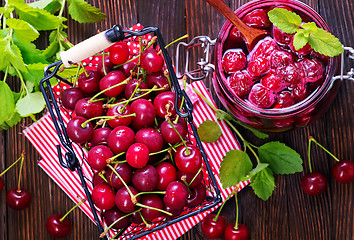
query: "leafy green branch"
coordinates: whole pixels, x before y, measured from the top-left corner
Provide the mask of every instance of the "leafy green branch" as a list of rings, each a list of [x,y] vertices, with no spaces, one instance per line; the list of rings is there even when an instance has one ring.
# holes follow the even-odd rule
[[[43,76],[43,70],[49,63],[57,60],[60,52],[69,49],[72,45],[67,39],[67,35],[64,30],[68,27],[64,23],[68,20],[62,16],[66,7],[68,8],[68,12],[72,18],[80,23],[87,23],[98,22],[106,17],[100,10],[92,6],[83,0],[42,0],[28,4],[21,0],[5,0],[5,5],[0,8],[0,24],[1,28],[0,33],[0,71],[4,72],[4,76],[0,83],[0,107],[3,110],[0,115],[0,129],[6,129],[15,125],[24,117],[31,116],[35,121],[34,114],[41,112],[45,106],[45,102],[42,95],[39,91],[39,83]],[[49,35],[49,46],[44,50],[32,43],[39,38],[44,31],[52,31]],[[19,92],[12,91],[9,86],[10,76],[17,77],[21,85]],[[64,78],[73,72],[68,70],[63,74]]]
[[[215,112],[217,120],[223,120],[228,124],[241,140],[243,144],[243,150],[231,150],[224,156],[219,168],[219,175],[223,188],[235,186],[241,181],[251,180],[250,185],[257,196],[263,200],[267,200],[272,194],[275,188],[275,183],[274,174],[291,174],[303,171],[302,165],[303,161],[297,152],[284,144],[276,141],[270,141],[260,146],[256,146],[252,144],[245,139],[234,125],[234,123],[239,124],[252,132],[257,138],[266,139],[268,135],[257,130],[246,126],[229,114],[221,110],[216,108],[200,93],[194,89],[198,96],[202,98]],[[219,137],[215,137],[215,133],[219,136],[219,130],[214,130],[219,128],[218,123],[210,124],[211,120],[207,120],[198,127],[198,131],[202,141],[206,142],[217,141]],[[254,167],[251,157],[257,161]]]

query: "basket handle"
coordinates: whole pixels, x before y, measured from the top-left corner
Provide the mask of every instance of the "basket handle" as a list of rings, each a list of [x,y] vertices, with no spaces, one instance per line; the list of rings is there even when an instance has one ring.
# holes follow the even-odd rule
[[[110,29],[93,36],[87,39],[64,52],[60,52],[60,57],[63,63],[66,68],[70,67],[71,65],[79,62],[99,52],[100,52],[114,44],[115,42],[123,40],[125,37],[121,26],[117,25]]]

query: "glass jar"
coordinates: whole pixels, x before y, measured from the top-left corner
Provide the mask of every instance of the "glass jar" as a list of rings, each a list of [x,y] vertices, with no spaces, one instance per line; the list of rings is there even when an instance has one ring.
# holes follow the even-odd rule
[[[254,128],[267,131],[279,132],[291,129],[295,127],[302,127],[307,125],[315,120],[325,112],[334,98],[340,85],[340,78],[334,78],[335,71],[340,69],[337,66],[341,61],[339,56],[328,59],[328,64],[326,67],[326,74],[322,84],[305,99],[289,107],[274,109],[262,109],[243,100],[234,94],[226,82],[227,80],[222,65],[222,57],[224,52],[223,47],[233,25],[227,20],[220,30],[214,50],[214,57],[213,62],[215,66],[215,70],[213,74],[213,85],[219,99],[224,106],[228,109],[231,114],[244,123]],[[320,15],[304,3],[294,0],[284,0],[280,1],[272,0],[260,0],[247,3],[236,10],[235,13],[241,18],[254,9],[263,8],[267,8],[279,5],[288,6],[296,12],[314,22],[320,27],[330,32],[329,27]]]

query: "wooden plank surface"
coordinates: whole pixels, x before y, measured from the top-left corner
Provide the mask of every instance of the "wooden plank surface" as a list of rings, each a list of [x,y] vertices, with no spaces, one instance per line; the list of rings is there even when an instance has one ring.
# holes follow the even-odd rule
[[[328,187],[325,193],[316,197],[310,197],[304,194],[300,187],[300,180],[304,173],[287,176],[276,176],[277,187],[272,197],[266,203],[257,198],[248,187],[239,194],[240,214],[240,221],[249,227],[251,235],[250,239],[274,239],[349,240],[353,239],[353,183],[344,185],[334,181],[330,173],[334,161],[318,148],[313,148],[313,169],[324,174],[328,180]],[[5,192],[17,184],[18,167],[13,168],[5,177],[5,188],[0,194],[0,239],[8,240],[19,239],[51,239],[44,229],[46,220],[52,213],[63,213],[73,205],[71,201],[37,165],[39,155],[21,133],[24,127],[32,123],[29,118],[22,123],[7,131],[0,131],[0,171],[17,159],[24,149],[28,155],[23,173],[23,186],[32,192],[33,198],[30,208],[19,212],[7,208],[5,204]],[[123,26],[130,26],[139,22],[145,26],[159,26],[167,43],[187,33],[191,38],[198,35],[205,35],[215,38],[225,19],[202,0],[157,0],[153,1],[139,0],[89,0],[87,1],[100,8],[108,15],[108,19],[96,24],[79,25],[69,18],[68,25],[68,34],[71,42],[77,43],[100,31],[104,30],[117,23]],[[271,140],[278,140],[292,147],[305,158],[307,149],[307,136],[312,135],[337,156],[341,159],[353,160],[354,127],[353,99],[353,82],[344,81],[334,102],[321,119],[306,128],[278,134],[271,134]],[[353,16],[354,2],[350,0],[302,0],[318,11],[328,23],[334,33],[346,46],[354,46],[353,35]],[[73,223],[73,231],[67,239],[96,239],[98,231],[92,222],[80,211],[75,211],[69,216]],[[234,201],[229,201],[222,212],[229,223],[235,220]],[[198,225],[180,239],[205,239]],[[247,0],[226,0],[234,10]],[[354,61],[346,61],[347,71]],[[211,87],[211,78],[205,80],[206,85]],[[202,53],[199,51],[194,51],[194,59]],[[262,141],[248,138],[252,142],[258,144]],[[306,161],[303,168],[308,172],[308,165]],[[174,53],[170,47],[169,52],[173,58]],[[18,88],[18,82],[12,86]]]

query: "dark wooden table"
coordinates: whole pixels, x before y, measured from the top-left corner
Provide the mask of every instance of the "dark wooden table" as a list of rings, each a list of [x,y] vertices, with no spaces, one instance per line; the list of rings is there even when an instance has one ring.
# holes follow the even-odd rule
[[[353,240],[353,183],[344,185],[336,182],[331,176],[331,167],[335,162],[319,148],[313,148],[313,168],[325,175],[328,180],[328,188],[321,196],[311,197],[303,193],[300,187],[300,180],[304,173],[276,177],[276,188],[272,197],[265,202],[257,198],[248,187],[239,194],[240,221],[248,226],[250,233],[250,239],[272,239],[327,240],[331,239],[344,240]],[[40,156],[21,132],[24,128],[32,123],[29,119],[7,131],[0,131],[0,172],[18,157],[23,150],[28,154],[23,173],[23,186],[33,194],[33,200],[29,208],[23,211],[15,211],[5,206],[5,192],[17,184],[18,168],[14,168],[5,176],[6,186],[0,194],[0,239],[6,240],[23,239],[51,239],[45,229],[46,219],[52,214],[58,212],[63,213],[73,206],[72,202],[61,190],[36,164]],[[94,34],[99,30],[104,30],[117,23],[123,26],[130,26],[140,22],[143,26],[159,26],[167,43],[187,33],[191,38],[198,35],[205,35],[215,38],[225,19],[215,10],[202,0],[156,0],[152,1],[140,0],[88,0],[107,14],[109,18],[98,24],[79,25],[70,19],[68,33],[71,42],[77,43]],[[354,82],[344,81],[334,102],[320,120],[305,128],[289,132],[270,135],[272,140],[278,140],[292,147],[306,160],[307,136],[312,135],[337,156],[341,159],[353,160],[353,134],[354,119],[352,94]],[[347,46],[354,46],[353,36],[353,16],[354,2],[350,0],[303,0],[321,14],[336,35]],[[69,216],[73,223],[73,231],[67,239],[97,239],[98,230],[82,211],[76,210]],[[204,239],[199,224],[180,239]],[[234,201],[229,201],[222,212],[229,222],[234,221]],[[248,0],[233,1],[226,1],[234,10]],[[308,165],[306,161],[303,168],[308,172]],[[210,87],[210,79],[206,79],[205,83]],[[252,142],[259,143],[256,139],[247,138]],[[174,56],[173,49],[169,48],[170,54]],[[346,61],[348,66],[354,62]]]

